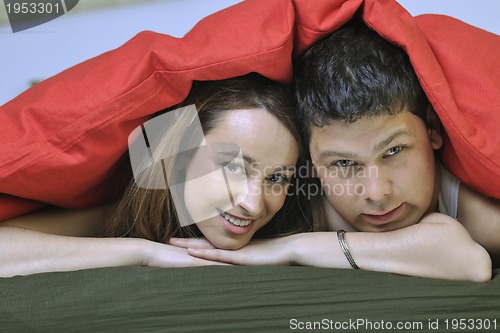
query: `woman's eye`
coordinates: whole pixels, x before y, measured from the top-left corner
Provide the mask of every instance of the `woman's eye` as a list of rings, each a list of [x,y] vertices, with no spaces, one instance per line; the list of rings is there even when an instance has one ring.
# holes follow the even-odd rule
[[[350,160],[339,160],[332,163],[332,165],[344,168],[349,167],[354,165],[354,162]]]
[[[393,156],[399,153],[400,153],[403,148],[402,146],[397,146],[393,147],[387,150],[386,155],[387,156]]]
[[[244,166],[238,163],[232,162],[230,162],[224,165],[224,169],[231,173],[236,174],[246,174]]]
[[[274,183],[288,183],[289,181],[289,177],[286,176],[281,174],[274,174],[266,178],[271,182]]]

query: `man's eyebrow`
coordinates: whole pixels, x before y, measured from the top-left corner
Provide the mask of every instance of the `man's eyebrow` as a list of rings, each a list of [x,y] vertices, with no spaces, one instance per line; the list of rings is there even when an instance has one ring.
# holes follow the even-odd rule
[[[320,154],[318,161],[320,162],[332,156],[348,159],[355,159],[356,157],[356,155],[352,153],[346,152],[329,151],[331,150],[327,151],[325,151]]]
[[[400,129],[402,130],[397,131],[384,140],[375,145],[372,150],[373,152],[377,152],[383,149],[395,139],[401,136],[413,136],[409,131],[405,129]]]
[[[410,132],[405,129],[400,129],[402,130],[397,131],[391,135],[387,138],[375,145],[372,150],[374,152],[380,151],[384,148],[396,138],[402,136],[414,136]],[[356,159],[357,155],[353,153],[349,152],[345,152],[335,151],[328,150],[321,153],[318,160],[320,162],[332,156],[348,159]]]

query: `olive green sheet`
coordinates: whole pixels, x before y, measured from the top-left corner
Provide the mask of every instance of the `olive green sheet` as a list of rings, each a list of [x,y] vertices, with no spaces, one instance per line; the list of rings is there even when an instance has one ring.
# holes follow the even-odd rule
[[[70,272],[47,273],[0,279],[0,332],[246,332],[403,332],[500,332],[500,271],[495,269],[493,279],[487,283],[435,280],[375,272],[305,267],[252,267],[211,266],[203,267],[162,269],[142,267],[124,267],[95,269]],[[490,326],[489,330],[479,330],[477,325]],[[466,330],[458,328],[465,323],[469,326]]]

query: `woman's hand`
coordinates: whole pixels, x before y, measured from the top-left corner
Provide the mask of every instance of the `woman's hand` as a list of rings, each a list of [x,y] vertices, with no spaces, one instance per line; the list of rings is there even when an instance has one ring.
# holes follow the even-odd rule
[[[175,240],[173,245],[157,243],[145,240],[144,249],[145,247],[143,266],[156,267],[182,267],[195,266],[218,265],[228,265],[224,263],[194,257],[188,254],[188,250],[186,248],[175,246]],[[214,247],[207,241],[203,239],[196,239],[190,239],[191,245],[201,249],[214,249]]]
[[[289,265],[293,264],[291,257],[291,251],[289,244],[285,238],[253,240],[241,249],[235,250],[230,250],[216,249],[209,243],[205,240],[201,239],[187,238],[172,238],[169,243],[178,247],[186,249],[188,254],[200,260],[202,259],[219,262],[237,265]]]

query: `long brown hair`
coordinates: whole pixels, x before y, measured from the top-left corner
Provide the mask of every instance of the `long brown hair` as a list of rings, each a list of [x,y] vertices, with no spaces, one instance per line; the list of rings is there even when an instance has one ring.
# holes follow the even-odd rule
[[[175,109],[192,104],[195,104],[203,131],[206,135],[216,126],[224,111],[248,108],[263,108],[275,116],[280,122],[286,126],[301,148],[301,138],[293,119],[291,109],[293,105],[292,99],[289,89],[257,74],[253,73],[241,77],[215,81],[195,81],[187,98],[182,103],[161,112],[170,112]],[[149,189],[137,186],[133,179],[117,204],[111,217],[105,225],[102,235],[106,237],[137,237],[165,243],[172,237],[198,237],[202,234],[194,224],[181,227],[178,214],[175,208],[170,190]],[[269,237],[288,234],[310,230],[310,220],[307,216],[309,211],[300,204],[295,195],[287,195],[284,206],[269,223],[256,233],[257,237]],[[170,156],[174,156],[182,140],[189,136],[181,132],[192,119],[187,116],[176,119],[179,123],[172,127],[162,138],[163,145],[158,147]],[[151,183],[159,179],[149,179]]]

